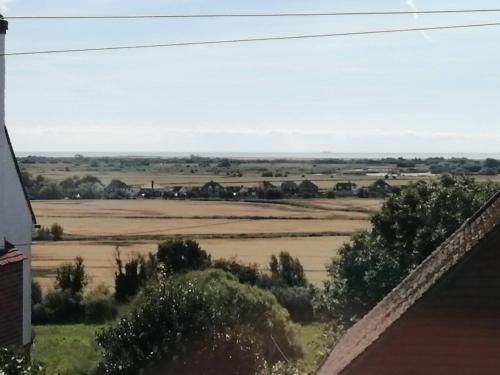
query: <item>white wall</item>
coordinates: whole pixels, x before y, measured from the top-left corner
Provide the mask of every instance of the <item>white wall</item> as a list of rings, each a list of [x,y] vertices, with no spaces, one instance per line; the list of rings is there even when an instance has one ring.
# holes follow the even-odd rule
[[[0,238],[4,238],[16,246],[28,259],[24,261],[23,270],[23,344],[28,344],[31,340],[31,247],[33,224],[29,206],[25,198],[24,193],[16,168],[15,163],[7,143],[4,129],[5,117],[5,61],[3,56],[0,56],[0,175]],[[0,50],[2,54],[4,53],[5,41],[5,35],[0,34]]]

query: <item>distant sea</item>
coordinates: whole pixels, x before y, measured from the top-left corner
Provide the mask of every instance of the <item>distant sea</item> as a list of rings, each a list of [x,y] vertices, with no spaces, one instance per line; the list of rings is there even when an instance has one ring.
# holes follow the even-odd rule
[[[249,159],[320,159],[324,158],[341,159],[380,159],[389,157],[392,158],[402,157],[407,159],[436,157],[455,158],[482,159],[491,158],[500,159],[500,153],[378,153],[374,152],[368,153],[338,153],[334,152],[302,153],[284,153],[262,152],[83,152],[44,152],[40,151],[32,152],[16,152],[17,156],[22,157],[30,156],[61,157],[71,157],[78,154],[88,157],[162,157],[166,158],[187,157],[194,155],[204,157],[209,157]]]

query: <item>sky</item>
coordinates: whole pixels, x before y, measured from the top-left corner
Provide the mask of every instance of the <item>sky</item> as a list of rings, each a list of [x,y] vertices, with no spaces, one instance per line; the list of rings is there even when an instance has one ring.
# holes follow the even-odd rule
[[[12,56],[6,58],[6,119],[16,150],[26,152],[272,152],[491,153],[500,152],[500,69],[500,27],[270,42],[36,56]],[[70,48],[77,48],[324,33],[491,22],[500,22],[500,13],[472,15],[442,15],[355,17],[196,19],[57,21],[10,21],[7,37],[7,52]],[[405,1],[292,0],[214,1],[188,0],[88,0],[84,1],[50,0],[2,0],[0,4],[4,15],[86,15],[362,11],[456,9],[499,7],[498,1]]]

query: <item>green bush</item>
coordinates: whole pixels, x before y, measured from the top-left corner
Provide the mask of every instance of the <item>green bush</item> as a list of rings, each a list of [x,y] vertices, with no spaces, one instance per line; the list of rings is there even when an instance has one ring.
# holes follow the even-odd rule
[[[280,281],[285,285],[290,287],[301,286],[307,286],[307,280],[305,276],[304,270],[298,258],[294,258],[287,252],[281,252],[277,258],[274,254],[271,257],[270,263],[269,265],[272,277]]]
[[[88,278],[85,269],[83,258],[77,256],[74,263],[67,263],[57,268],[56,275],[55,288],[64,291],[68,290],[72,294],[82,293],[84,289],[88,283]]]
[[[278,346],[288,358],[295,358],[301,354],[295,341],[294,328],[289,319],[288,313],[279,305],[273,295],[256,287],[239,283],[234,277],[220,270],[206,270],[170,277],[162,276],[157,284],[146,289],[142,301],[128,317],[123,319],[115,326],[98,335],[97,339],[103,351],[101,370],[110,375],[149,374],[198,374],[203,375],[228,374],[253,375],[263,369],[267,362],[271,365],[282,358]]]
[[[99,324],[116,319],[118,312],[116,305],[112,296],[100,295],[85,297],[84,304],[85,316],[84,318],[85,324]]]
[[[79,293],[74,294],[69,290],[57,290],[47,293],[47,294],[41,303],[36,304],[33,308],[32,317],[33,324],[69,323],[72,322],[80,322],[83,320],[84,312],[84,308],[82,295]]]
[[[135,296],[143,285],[151,278],[155,275],[157,267],[157,261],[155,256],[150,253],[148,260],[141,254],[137,254],[133,256],[124,264],[121,258],[122,257],[118,246],[115,251],[115,262],[117,267],[117,271],[115,274],[115,297],[117,301],[126,302],[131,297]]]
[[[39,283],[35,281],[32,281],[31,286],[31,301],[32,306],[42,302],[42,291],[41,287]]]
[[[53,223],[55,224],[52,224],[50,231],[52,238],[53,241],[61,241],[64,233],[63,227],[57,223]]]
[[[159,244],[157,254],[157,259],[166,266],[169,272],[175,273],[202,269],[210,266],[211,259],[207,252],[202,249],[196,241],[190,240],[172,240]]]
[[[17,352],[11,349],[5,348],[0,348],[0,375],[40,375],[45,374],[41,365],[37,363],[32,363],[27,355],[17,353]]]
[[[259,273],[256,264],[248,265],[243,265],[239,263],[234,259],[219,259],[213,262],[211,267],[216,269],[220,269],[230,273],[236,277],[241,283],[245,283],[255,285],[259,277]]]
[[[276,287],[269,290],[274,294],[281,306],[287,309],[293,321],[303,323],[311,323],[314,319],[314,310],[313,305],[314,289],[303,287],[290,287],[286,288],[280,287]]]

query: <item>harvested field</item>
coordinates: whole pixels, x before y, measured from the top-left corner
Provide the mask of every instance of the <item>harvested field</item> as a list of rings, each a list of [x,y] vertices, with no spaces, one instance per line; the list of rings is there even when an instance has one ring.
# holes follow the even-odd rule
[[[258,263],[261,268],[265,268],[271,254],[286,250],[301,260],[311,281],[318,282],[326,278],[324,264],[335,255],[336,250],[354,231],[370,228],[369,216],[380,206],[380,201],[368,199],[343,198],[331,200],[323,199],[265,202],[189,201],[149,200],[34,201],[33,205],[40,225],[49,226],[55,222],[63,225],[66,235],[66,242],[41,242],[35,244],[33,265],[36,275],[46,285],[50,284],[54,271],[61,263],[73,260],[78,255],[82,256],[92,278],[92,284],[113,284],[113,254],[116,244],[120,244],[123,253],[155,251],[158,241],[177,236],[193,237],[216,258],[222,257],[227,258],[235,256],[244,263]]]
[[[286,250],[301,260],[309,280],[316,283],[321,282],[326,276],[325,265],[336,253],[341,244],[348,241],[349,237],[336,236],[334,237],[320,237],[312,238],[308,237],[267,239],[229,240],[199,240],[201,246],[209,252],[214,259],[235,257],[243,263],[257,263],[261,269],[266,269],[270,256]],[[38,281],[46,288],[52,285],[54,275],[53,272],[61,263],[73,261],[76,256],[84,257],[86,267],[92,277],[91,285],[105,284],[109,286],[113,286],[115,264],[113,258],[116,244],[99,244],[92,242],[41,242],[34,245],[33,268]],[[120,249],[123,259],[133,253],[141,253],[156,252],[157,242],[146,242],[121,245]]]

